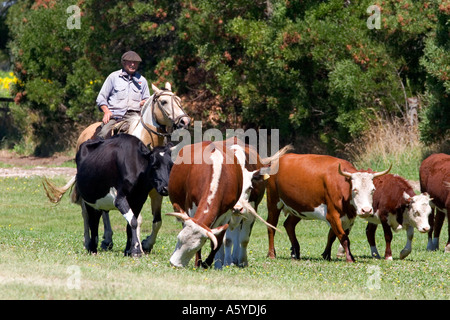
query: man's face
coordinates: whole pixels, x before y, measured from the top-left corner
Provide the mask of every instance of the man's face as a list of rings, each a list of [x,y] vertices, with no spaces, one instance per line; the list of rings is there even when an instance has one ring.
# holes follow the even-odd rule
[[[125,60],[122,62],[124,70],[129,74],[131,75],[135,73],[137,71],[139,64],[139,62],[133,61],[129,61]]]

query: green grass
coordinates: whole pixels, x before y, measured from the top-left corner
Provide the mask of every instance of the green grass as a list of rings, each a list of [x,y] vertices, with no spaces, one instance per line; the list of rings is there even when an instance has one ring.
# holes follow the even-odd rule
[[[117,211],[110,212],[114,235],[114,247],[112,251],[91,255],[86,252],[83,246],[83,223],[79,206],[70,203],[67,194],[58,207],[49,203],[44,194],[40,178],[0,178],[0,299],[263,299],[450,299],[450,274],[448,270],[450,256],[441,252],[426,252],[427,235],[415,233],[412,255],[402,261],[398,260],[398,256],[405,243],[406,233],[395,234],[393,244],[394,261],[375,260],[369,257],[370,251],[365,236],[366,221],[357,220],[350,236],[352,252],[357,260],[353,265],[335,258],[337,243],[333,246],[333,261],[325,261],[320,257],[326,242],[328,229],[325,223],[318,221],[301,221],[297,227],[297,233],[301,247],[302,260],[296,262],[290,259],[290,245],[285,233],[276,235],[275,241],[278,258],[273,260],[267,258],[267,234],[265,226],[256,221],[249,247],[249,268],[227,267],[221,270],[195,268],[192,261],[185,269],[173,269],[168,262],[175,245],[180,226],[172,217],[163,216],[163,225],[153,252],[139,259],[124,257],[122,251],[126,245],[125,221]],[[143,235],[149,235],[151,223],[150,205],[146,203],[143,212],[144,216]],[[384,251],[384,240],[381,227],[376,237],[380,254]],[[163,212],[172,211],[168,198],[164,198]],[[264,201],[259,208],[259,212],[264,218],[268,215]],[[58,178],[52,179],[61,186],[68,178]],[[209,244],[204,247],[204,256],[209,250]],[[445,231],[441,239],[446,238]]]

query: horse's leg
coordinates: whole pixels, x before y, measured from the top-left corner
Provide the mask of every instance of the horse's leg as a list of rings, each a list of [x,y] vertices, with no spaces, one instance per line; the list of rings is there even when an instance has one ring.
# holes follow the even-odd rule
[[[146,238],[146,239],[142,241],[142,249],[146,252],[150,253],[153,247],[156,242],[156,238],[162,224],[161,213],[162,201],[163,197],[154,189],[152,189],[149,194],[151,201],[151,205],[153,217],[152,231],[151,235]]]

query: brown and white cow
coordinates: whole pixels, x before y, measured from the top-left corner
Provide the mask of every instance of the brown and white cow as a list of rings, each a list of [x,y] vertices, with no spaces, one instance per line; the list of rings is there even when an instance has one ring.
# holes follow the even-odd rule
[[[248,264],[247,253],[247,248],[254,223],[256,218],[260,218],[256,212],[259,204],[263,198],[267,182],[266,180],[269,176],[270,170],[276,171],[279,156],[292,148],[288,145],[271,157],[261,158],[256,149],[252,146],[244,143],[235,136],[225,141],[226,145],[231,145],[230,149],[234,150],[234,153],[241,167],[244,176],[243,185],[241,196],[238,202],[234,207],[234,211],[229,222],[229,226],[225,234],[224,240],[224,244],[216,255],[216,260],[223,261],[224,265],[234,265],[245,268]],[[264,179],[251,179],[253,173],[258,170],[267,172]]]
[[[244,169],[242,157],[243,153],[239,154],[239,144],[229,148],[225,142],[204,142],[186,146],[181,149],[171,173],[169,184],[169,196],[175,212],[167,214],[181,219],[184,223],[183,231],[179,232],[177,245],[170,259],[171,264],[178,267],[185,267],[196,253],[197,254],[196,265],[210,266],[222,244],[225,232],[228,227],[233,214],[248,206],[247,200],[253,184],[251,179],[261,179],[260,170],[250,171]],[[204,263],[201,262],[200,253],[202,246],[209,237],[212,242],[212,251]],[[220,268],[224,261],[218,261],[215,266]]]
[[[428,241],[427,250],[439,250],[439,238],[442,226],[446,215],[450,219],[450,188],[448,188],[448,184],[450,181],[450,155],[440,153],[438,154],[433,154],[424,160],[421,165],[419,171],[421,192],[427,192],[433,200],[431,204],[435,212],[430,214],[430,224],[431,228],[428,235]],[[450,222],[448,228],[449,238],[445,248],[445,252],[450,252]]]
[[[411,246],[415,228],[422,233],[428,232],[430,228],[428,218],[431,212],[430,197],[427,193],[416,195],[413,189],[405,179],[397,175],[388,174],[373,180],[376,189],[373,198],[373,205],[374,213],[373,217],[364,218],[369,222],[366,229],[366,234],[370,247],[372,256],[376,258],[380,258],[375,241],[375,235],[378,223],[383,226],[385,241],[386,241],[385,256],[385,260],[392,260],[391,242],[393,237],[392,230],[396,232],[402,230],[406,230],[407,234],[407,242],[400,254],[400,259],[406,258],[411,252]]]
[[[276,227],[282,209],[289,214],[284,224],[292,245],[292,251],[291,255],[295,258],[300,258],[300,248],[295,233],[295,226],[302,219],[310,219],[326,221],[333,231],[329,233],[327,246],[322,256],[329,260],[331,256],[331,244],[337,236],[345,251],[347,262],[353,262],[354,258],[351,253],[348,232],[353,224],[356,216],[366,217],[373,216],[372,199],[375,188],[373,182],[374,178],[388,173],[390,169],[379,173],[356,170],[348,161],[325,155],[303,154],[288,154],[280,157],[278,172],[270,177],[267,188],[268,222]],[[274,239],[274,231],[269,229],[268,233],[269,239],[269,257],[275,258]]]

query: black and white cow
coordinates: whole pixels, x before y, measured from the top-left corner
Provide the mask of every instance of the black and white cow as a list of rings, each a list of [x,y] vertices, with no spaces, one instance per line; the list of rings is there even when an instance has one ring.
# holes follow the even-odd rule
[[[98,237],[98,228],[99,220],[103,212],[118,209],[127,221],[127,245],[124,253],[139,257],[142,253],[139,240],[139,236],[136,231],[137,219],[150,191],[154,188],[162,195],[167,195],[169,175],[173,164],[171,157],[171,146],[156,147],[151,151],[136,137],[125,134],[120,134],[109,139],[103,140],[90,140],[82,144],[76,156],[77,171],[76,180],[76,187],[72,196],[73,202],[81,202],[83,214],[87,214],[91,234],[89,244],[85,243],[86,248],[93,253],[97,253]]]

